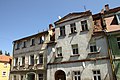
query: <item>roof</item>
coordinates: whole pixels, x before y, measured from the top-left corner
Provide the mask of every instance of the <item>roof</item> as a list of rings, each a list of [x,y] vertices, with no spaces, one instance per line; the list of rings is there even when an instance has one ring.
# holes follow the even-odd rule
[[[46,34],[49,32],[47,31],[42,31],[44,32],[40,32],[36,34],[32,35],[19,39],[13,41],[15,44],[15,42],[23,40],[34,37],[39,35]]]
[[[0,56],[0,62],[9,62],[11,58],[12,60],[12,57],[11,56],[1,55]]]
[[[88,11],[82,12],[76,12],[67,14],[67,15],[55,22],[55,25],[68,21],[76,19],[83,17],[92,15],[91,11],[89,9]]]

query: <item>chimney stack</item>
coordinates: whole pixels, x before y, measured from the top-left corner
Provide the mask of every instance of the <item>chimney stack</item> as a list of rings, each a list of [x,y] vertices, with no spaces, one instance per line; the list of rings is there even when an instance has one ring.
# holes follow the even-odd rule
[[[109,11],[109,4],[106,4],[105,7],[105,11]]]

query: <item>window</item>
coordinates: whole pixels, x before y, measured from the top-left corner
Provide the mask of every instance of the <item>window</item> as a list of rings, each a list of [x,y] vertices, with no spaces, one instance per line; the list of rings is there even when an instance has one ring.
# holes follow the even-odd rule
[[[31,55],[30,58],[30,65],[34,65],[34,55]]]
[[[87,31],[88,29],[87,20],[83,21],[81,21],[82,31]]]
[[[119,50],[120,48],[120,37],[117,37],[117,42]]]
[[[22,59],[22,65],[25,65],[25,56],[23,56]]]
[[[78,45],[76,44],[71,46],[73,47],[72,48],[73,54],[78,54]]]
[[[58,57],[62,57],[62,47],[58,47],[60,48],[57,48],[57,55]]]
[[[74,80],[81,80],[80,77],[80,71],[74,71]]]
[[[93,70],[93,74],[94,80],[101,80],[100,71],[101,70]]]
[[[42,44],[44,41],[44,36],[41,36],[39,39],[39,44]]]
[[[26,41],[24,41],[23,44],[23,48],[26,48]]]
[[[18,64],[18,58],[14,58],[14,66],[17,66]]]
[[[91,45],[90,46],[90,52],[97,52],[97,48],[95,44]]]
[[[60,27],[60,36],[65,36],[65,26],[61,26],[63,27]]]
[[[20,47],[20,43],[16,43],[16,49],[17,51]]]
[[[43,80],[43,74],[38,74],[39,80]]]
[[[39,64],[43,64],[43,54],[39,54]]]
[[[7,63],[4,63],[4,67],[7,68]]]
[[[23,75],[21,75],[21,80],[23,80]]]
[[[6,72],[4,70],[2,73],[2,76],[6,76]]]
[[[118,13],[117,16],[118,23],[120,24],[120,13]]]
[[[16,77],[16,75],[14,75],[13,78],[13,80],[17,80]]]
[[[31,39],[31,46],[34,46],[35,44],[35,39],[33,39],[35,38]]]
[[[74,23],[72,24],[70,24],[71,32],[71,33],[75,33],[76,31],[76,24]]]

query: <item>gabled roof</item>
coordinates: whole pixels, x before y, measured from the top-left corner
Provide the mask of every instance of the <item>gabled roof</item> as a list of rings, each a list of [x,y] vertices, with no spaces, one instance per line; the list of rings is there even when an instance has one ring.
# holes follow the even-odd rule
[[[12,60],[12,57],[11,56],[1,55],[0,56],[0,62],[9,62],[11,58]]]
[[[65,22],[69,21],[83,17],[92,15],[93,14],[89,11],[91,10],[89,10],[85,12],[81,12],[71,13],[67,14],[67,15],[55,22],[55,25]]]
[[[36,34],[29,36],[16,40],[13,41],[14,43],[18,41],[24,40],[30,38],[35,37],[39,35],[47,34],[49,32],[47,31],[42,31],[44,32],[40,32]]]

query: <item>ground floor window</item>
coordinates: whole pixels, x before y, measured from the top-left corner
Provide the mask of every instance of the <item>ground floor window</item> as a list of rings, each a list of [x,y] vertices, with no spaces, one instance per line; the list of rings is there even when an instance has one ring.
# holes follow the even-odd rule
[[[93,72],[94,80],[101,80],[100,70],[93,70]]]
[[[43,74],[38,74],[39,80],[43,80]]]
[[[81,80],[80,77],[80,71],[76,71],[72,72],[74,73],[74,80]]]

